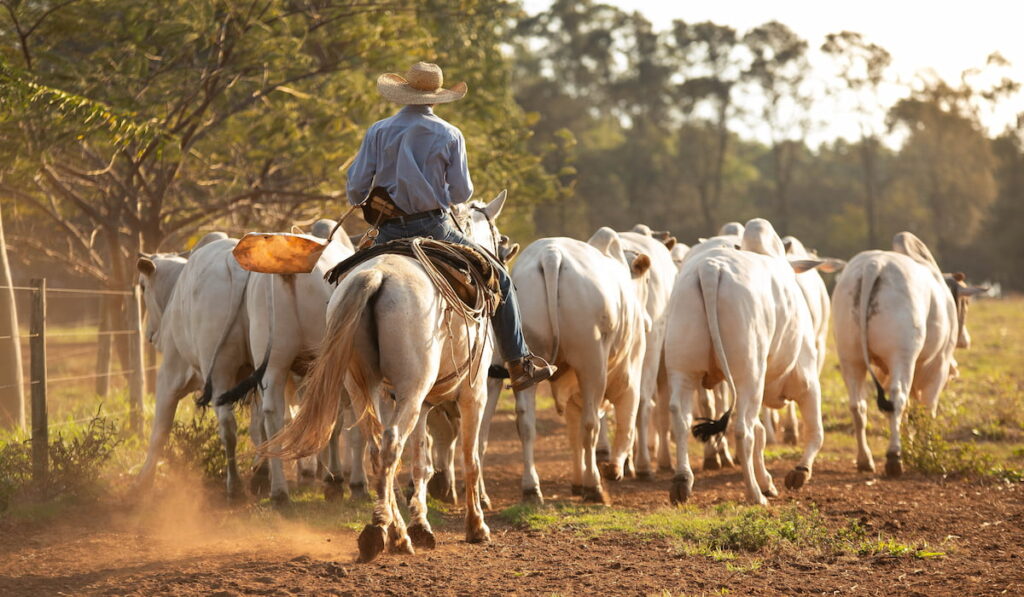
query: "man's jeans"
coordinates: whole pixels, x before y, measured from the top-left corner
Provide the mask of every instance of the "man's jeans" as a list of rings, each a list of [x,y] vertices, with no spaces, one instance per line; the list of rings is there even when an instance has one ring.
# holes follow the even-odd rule
[[[500,353],[506,362],[530,355],[522,333],[521,320],[514,287],[507,271],[503,268],[496,268],[503,299],[499,305],[494,316],[491,320]],[[444,214],[425,218],[406,223],[382,224],[379,228],[379,234],[375,240],[375,245],[402,238],[425,237],[464,245],[480,249],[478,245],[465,237],[451,222],[448,215]]]

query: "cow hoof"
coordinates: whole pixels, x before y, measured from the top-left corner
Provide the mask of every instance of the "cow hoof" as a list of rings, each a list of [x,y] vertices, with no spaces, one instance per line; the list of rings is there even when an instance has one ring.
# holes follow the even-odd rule
[[[581,497],[583,502],[605,505],[610,505],[611,503],[610,497],[604,489],[600,487],[591,487],[583,486]]]
[[[692,480],[690,476],[685,474],[677,474],[673,479],[669,494],[671,505],[680,505],[687,502],[692,493]]]
[[[445,471],[437,471],[428,482],[427,487],[429,495],[442,502],[450,504],[454,504],[457,500],[453,484]]]
[[[479,524],[467,529],[466,536],[466,542],[472,544],[485,543],[490,542],[490,536],[489,527],[481,521]]]
[[[725,455],[720,455],[721,466],[724,470],[724,468],[732,468],[735,466],[735,462],[733,461],[732,457],[727,454],[723,454]]]
[[[583,485],[572,484],[570,490],[571,496],[578,497],[583,494]]]
[[[481,508],[486,511],[490,511],[492,509],[492,505],[489,496],[485,494],[480,494],[480,500]]]
[[[800,489],[810,477],[810,471],[803,468],[797,468],[787,473],[785,480],[785,485],[787,489],[794,490]]]
[[[391,524],[388,528],[388,551],[393,554],[408,555],[413,555],[415,551],[408,535],[404,529],[400,530],[397,524]]]
[[[605,462],[600,465],[603,477],[608,480],[613,481],[620,481],[623,477],[622,469],[617,464],[610,462]]]
[[[339,480],[331,480],[329,479],[324,481],[323,492],[324,500],[327,502],[336,502],[344,500],[344,483]]]
[[[799,442],[797,435],[795,431],[788,428],[784,433],[783,442],[785,444],[797,446]]]
[[[249,490],[252,495],[260,497],[269,496],[271,484],[268,474],[260,474],[260,470],[250,478]]]
[[[423,524],[417,523],[412,525],[407,529],[408,535],[413,544],[416,548],[433,549],[436,547],[436,539],[434,533]]]
[[[903,467],[900,453],[889,453],[886,457],[885,471],[887,476],[892,477],[898,477],[902,475],[903,471]]]
[[[366,525],[358,538],[359,555],[358,561],[362,563],[370,562],[374,560],[383,552],[386,542],[387,532],[382,527],[374,525]]]
[[[710,457],[705,457],[703,461],[703,470],[708,471],[712,471],[721,469],[722,465],[717,454]]]
[[[522,500],[524,503],[536,505],[543,505],[544,501],[542,494],[538,486],[534,488],[526,489],[522,490]]]
[[[624,462],[623,467],[622,473],[622,477],[634,478],[636,474],[631,457],[627,457]],[[612,480],[618,480],[617,478]]]
[[[366,488],[364,483],[349,484],[350,498],[353,501],[368,501],[371,497]]]
[[[603,449],[597,449],[595,452],[596,461],[599,465],[605,463],[607,463],[610,459],[610,451]]]
[[[858,461],[857,464],[857,470],[860,472],[875,473],[876,469],[874,464],[872,461],[868,461],[864,462]]]
[[[774,498],[779,496],[780,494],[774,483],[770,483],[767,489],[762,489],[761,491],[764,496],[770,498]]]
[[[649,470],[643,471],[636,471],[636,478],[638,481],[649,482],[655,480],[655,473]]]
[[[659,463],[658,468],[659,472],[674,472],[674,468],[671,463]]]
[[[287,491],[277,491],[279,492],[272,493],[270,497],[270,501],[274,508],[279,509],[286,509],[291,505],[291,501]]]

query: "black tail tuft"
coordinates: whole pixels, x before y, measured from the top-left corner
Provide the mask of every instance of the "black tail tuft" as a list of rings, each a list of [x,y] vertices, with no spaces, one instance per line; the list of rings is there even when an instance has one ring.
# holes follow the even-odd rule
[[[253,373],[237,385],[224,393],[217,398],[216,403],[218,406],[229,405],[233,405],[241,401],[253,391],[260,387],[269,362],[266,359]]]
[[[203,407],[209,407],[212,397],[212,379],[208,377],[204,386],[203,392],[195,401],[196,406]]]
[[[508,371],[505,367],[498,365],[491,365],[488,369],[488,377],[498,379],[507,379],[511,377]]]
[[[877,404],[879,409],[884,412],[894,412],[894,404],[886,398],[885,390],[876,378],[875,383],[877,395]]]
[[[712,439],[713,437],[726,431],[731,414],[731,408],[721,417],[717,419],[699,418],[695,419],[704,422],[699,423],[692,428],[692,433],[694,437],[705,443]]]

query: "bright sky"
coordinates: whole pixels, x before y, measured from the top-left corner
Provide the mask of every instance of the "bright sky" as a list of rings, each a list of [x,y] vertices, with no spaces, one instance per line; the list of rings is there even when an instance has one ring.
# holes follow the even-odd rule
[[[947,81],[956,82],[964,69],[984,66],[986,57],[997,50],[1013,65],[998,72],[1024,84],[1024,3],[1019,0],[863,0],[856,2],[838,2],[834,0],[719,0],[709,1],[677,0],[602,0],[628,11],[638,10],[651,20],[657,30],[666,30],[676,18],[695,23],[708,20],[734,27],[741,33],[770,20],[779,20],[807,40],[814,55],[828,33],[850,30],[861,33],[867,41],[879,44],[892,54],[893,62],[890,72],[904,82],[911,83],[918,72],[932,69]],[[826,123],[811,142],[842,135],[853,139],[857,134],[855,123],[836,114],[834,104],[826,108],[826,102],[818,102],[815,119]],[[1018,92],[1015,97],[1006,100],[995,113],[982,115],[986,125],[994,132],[1000,132],[1024,110],[1024,93]],[[551,0],[525,0],[525,9],[531,13],[546,9]],[[812,55],[812,64],[823,70],[817,77],[831,76],[824,59]],[[906,93],[892,89],[891,94]],[[896,100],[897,94],[886,101]]]

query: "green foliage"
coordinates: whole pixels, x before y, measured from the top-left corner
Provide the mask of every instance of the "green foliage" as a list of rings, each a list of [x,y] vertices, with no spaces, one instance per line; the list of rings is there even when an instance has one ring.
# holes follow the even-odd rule
[[[183,470],[196,471],[202,473],[205,479],[212,482],[220,482],[226,474],[227,468],[226,456],[219,437],[218,424],[216,417],[207,414],[207,409],[184,422],[178,421],[174,422],[165,452],[166,460],[171,467]]]
[[[920,406],[915,405],[910,408],[907,423],[903,428],[903,457],[908,466],[926,475],[947,476],[963,476],[981,479],[1001,480],[1018,482],[1024,479],[1024,471],[1011,468],[997,462],[993,456],[981,451],[975,444],[947,441],[942,434],[942,426]]]
[[[93,499],[102,493],[104,481],[101,474],[119,446],[123,443],[123,433],[115,422],[98,414],[82,426],[67,428],[51,436],[48,449],[49,469],[46,479],[40,483],[32,480],[32,458],[31,445],[29,441],[13,437],[0,441],[0,511],[5,510],[12,501],[19,497],[30,498],[35,501],[62,499],[86,500]]]

